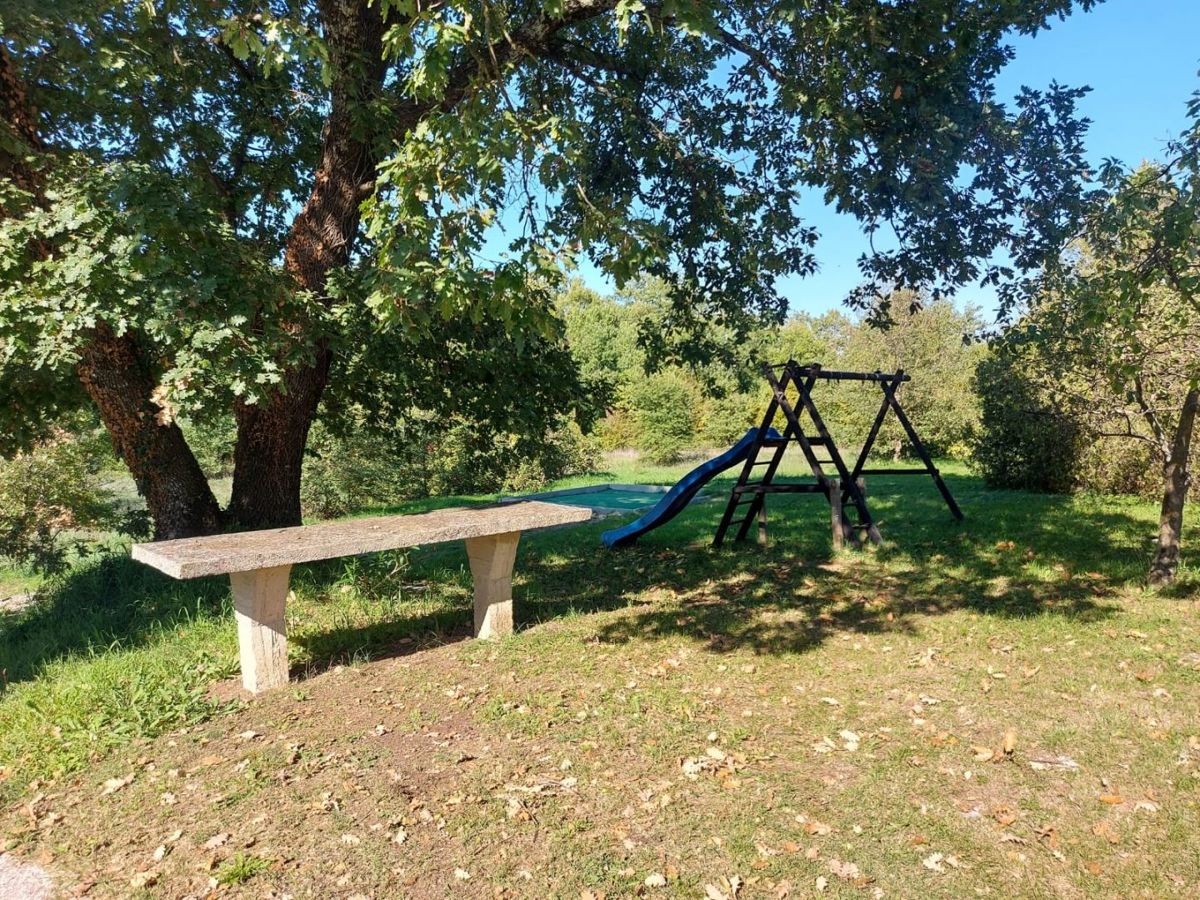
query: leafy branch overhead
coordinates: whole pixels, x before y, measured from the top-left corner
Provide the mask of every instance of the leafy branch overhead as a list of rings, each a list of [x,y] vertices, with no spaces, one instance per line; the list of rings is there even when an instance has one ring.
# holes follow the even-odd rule
[[[246,527],[298,520],[300,468],[306,436],[324,396],[374,340],[423,346],[446,326],[463,331],[468,345],[502,326],[520,346],[552,346],[561,329],[550,298],[575,268],[588,263],[620,285],[654,275],[671,287],[664,333],[696,335],[713,326],[740,332],[786,311],[779,278],[814,271],[816,234],[803,207],[818,196],[858,218],[877,239],[878,252],[862,260],[862,300],[909,286],[936,298],[972,281],[1001,282],[1058,249],[1081,203],[1077,90],[1025,92],[1012,110],[997,101],[992,81],[1012,56],[1008,36],[1035,33],[1091,0],[926,0],[919,4],[771,4],[628,0],[301,0],[66,0],[54,4],[11,0],[3,18],[3,169],[19,194],[5,195],[0,226],[0,382],[24,396],[11,427],[36,405],[95,404],[146,494],[169,456],[191,473],[192,488],[159,486],[171,504],[208,507],[201,528],[215,527],[215,503],[198,478],[181,435],[160,430],[178,412],[236,417],[239,446],[229,518]],[[366,354],[386,361],[375,390],[386,391],[405,354]],[[880,320],[890,316],[887,301],[870,305]],[[121,412],[130,396],[151,407]],[[510,405],[531,402],[514,389]],[[678,344],[649,341],[650,352]]]
[[[1057,250],[1077,218],[1083,125],[1073,116],[1078,90],[1024,91],[1011,112],[992,95],[991,80],[1012,53],[1002,42],[1006,30],[1035,31],[1070,4],[1004,4],[1000,10],[950,1],[915,10],[852,2],[824,14],[746,4],[712,7],[703,4],[578,0],[550,4],[385,3],[382,48],[390,64],[386,83],[362,114],[385,151],[366,226],[379,265],[375,301],[381,312],[411,326],[432,310],[448,316],[482,301],[503,309],[534,273],[550,280],[585,257],[621,283],[647,273],[675,283],[681,324],[696,313],[737,322],[747,313],[779,314],[787,305],[774,286],[779,274],[812,271],[816,233],[803,222],[801,189],[812,188],[877,232],[890,232],[875,255],[863,260],[863,302],[894,284],[929,288],[935,296],[976,280],[1000,284]],[[258,53],[267,71],[281,70],[289,56],[318,64],[329,82],[327,44],[295,18],[257,15],[226,19],[224,34],[241,54]],[[999,250],[1013,262],[992,262]]]

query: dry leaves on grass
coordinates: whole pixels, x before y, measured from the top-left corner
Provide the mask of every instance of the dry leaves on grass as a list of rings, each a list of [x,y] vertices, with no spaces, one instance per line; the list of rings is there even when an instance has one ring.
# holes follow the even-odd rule
[[[1102,838],[1110,844],[1116,845],[1121,843],[1121,837],[1111,821],[1107,819],[1103,819],[1094,825],[1092,829],[1094,835]]]
[[[979,762],[999,762],[1012,759],[1016,748],[1017,740],[1016,732],[1010,728],[1004,734],[999,746],[995,748],[981,745],[974,745],[970,748],[974,759]]]
[[[219,848],[229,841],[230,834],[226,832],[222,832],[213,836],[202,845],[205,850],[213,850]]]

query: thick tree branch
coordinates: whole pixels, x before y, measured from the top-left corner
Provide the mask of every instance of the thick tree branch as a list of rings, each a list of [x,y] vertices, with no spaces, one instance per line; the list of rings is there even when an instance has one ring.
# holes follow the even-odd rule
[[[1171,446],[1161,422],[1155,410],[1146,400],[1142,379],[1140,375],[1134,377],[1134,397],[1143,416],[1153,433],[1158,444],[1160,452],[1163,458],[1169,458],[1171,453]]]

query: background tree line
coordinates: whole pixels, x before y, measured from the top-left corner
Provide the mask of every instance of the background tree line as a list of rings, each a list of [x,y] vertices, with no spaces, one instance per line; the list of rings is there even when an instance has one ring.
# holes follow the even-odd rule
[[[973,371],[986,348],[966,339],[983,328],[976,311],[959,312],[948,300],[926,301],[917,314],[903,315],[887,330],[872,327],[867,316],[832,311],[819,316],[793,315],[781,325],[763,325],[744,335],[713,329],[705,336],[709,344],[701,361],[688,362],[683,347],[665,347],[671,363],[653,367],[646,348],[649,336],[662,334],[669,301],[664,284],[644,278],[611,296],[602,296],[576,283],[560,299],[568,344],[598,418],[597,435],[603,449],[635,448],[656,462],[675,462],[686,450],[725,448],[761,421],[770,393],[758,367],[763,362],[818,362],[831,369],[910,371],[915,380],[902,388],[902,399],[930,447],[937,455],[966,459],[977,419],[977,405],[971,387]],[[856,449],[880,406],[879,392],[860,385],[822,386],[818,403],[823,415],[846,451]],[[909,453],[899,425],[889,420],[879,439],[881,451],[899,457]],[[888,301],[907,308],[915,297],[891,296]]]

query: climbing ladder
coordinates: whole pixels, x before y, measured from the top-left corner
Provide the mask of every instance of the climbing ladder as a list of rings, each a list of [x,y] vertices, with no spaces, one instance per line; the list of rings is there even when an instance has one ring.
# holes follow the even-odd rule
[[[837,548],[847,539],[859,545],[864,536],[876,545],[882,537],[866,503],[862,475],[930,475],[954,517],[960,520],[964,517],[896,396],[897,388],[911,378],[900,369],[895,374],[825,371],[817,364],[803,365],[791,360],[779,366],[762,365],[762,371],[774,392],[752,448],[736,482],[712,543],[721,546],[731,528],[736,528],[735,541],[745,540],[754,521],[758,522],[758,543],[767,542],[766,495],[773,493],[822,493],[830,504],[833,541]],[[811,396],[816,380],[877,382],[883,393],[883,401],[852,469],[847,467]],[[866,462],[889,410],[894,412],[922,464],[922,468],[866,468]],[[774,484],[774,478],[789,444],[798,443],[816,482]],[[786,424],[781,434],[773,428],[776,416],[782,412]],[[801,422],[806,416],[815,434],[806,433]],[[787,395],[791,387],[796,391],[795,404]],[[825,466],[833,466],[834,475],[826,475]],[[817,456],[816,448],[824,450],[825,458]],[[847,518],[847,512],[853,512],[853,521]]]

